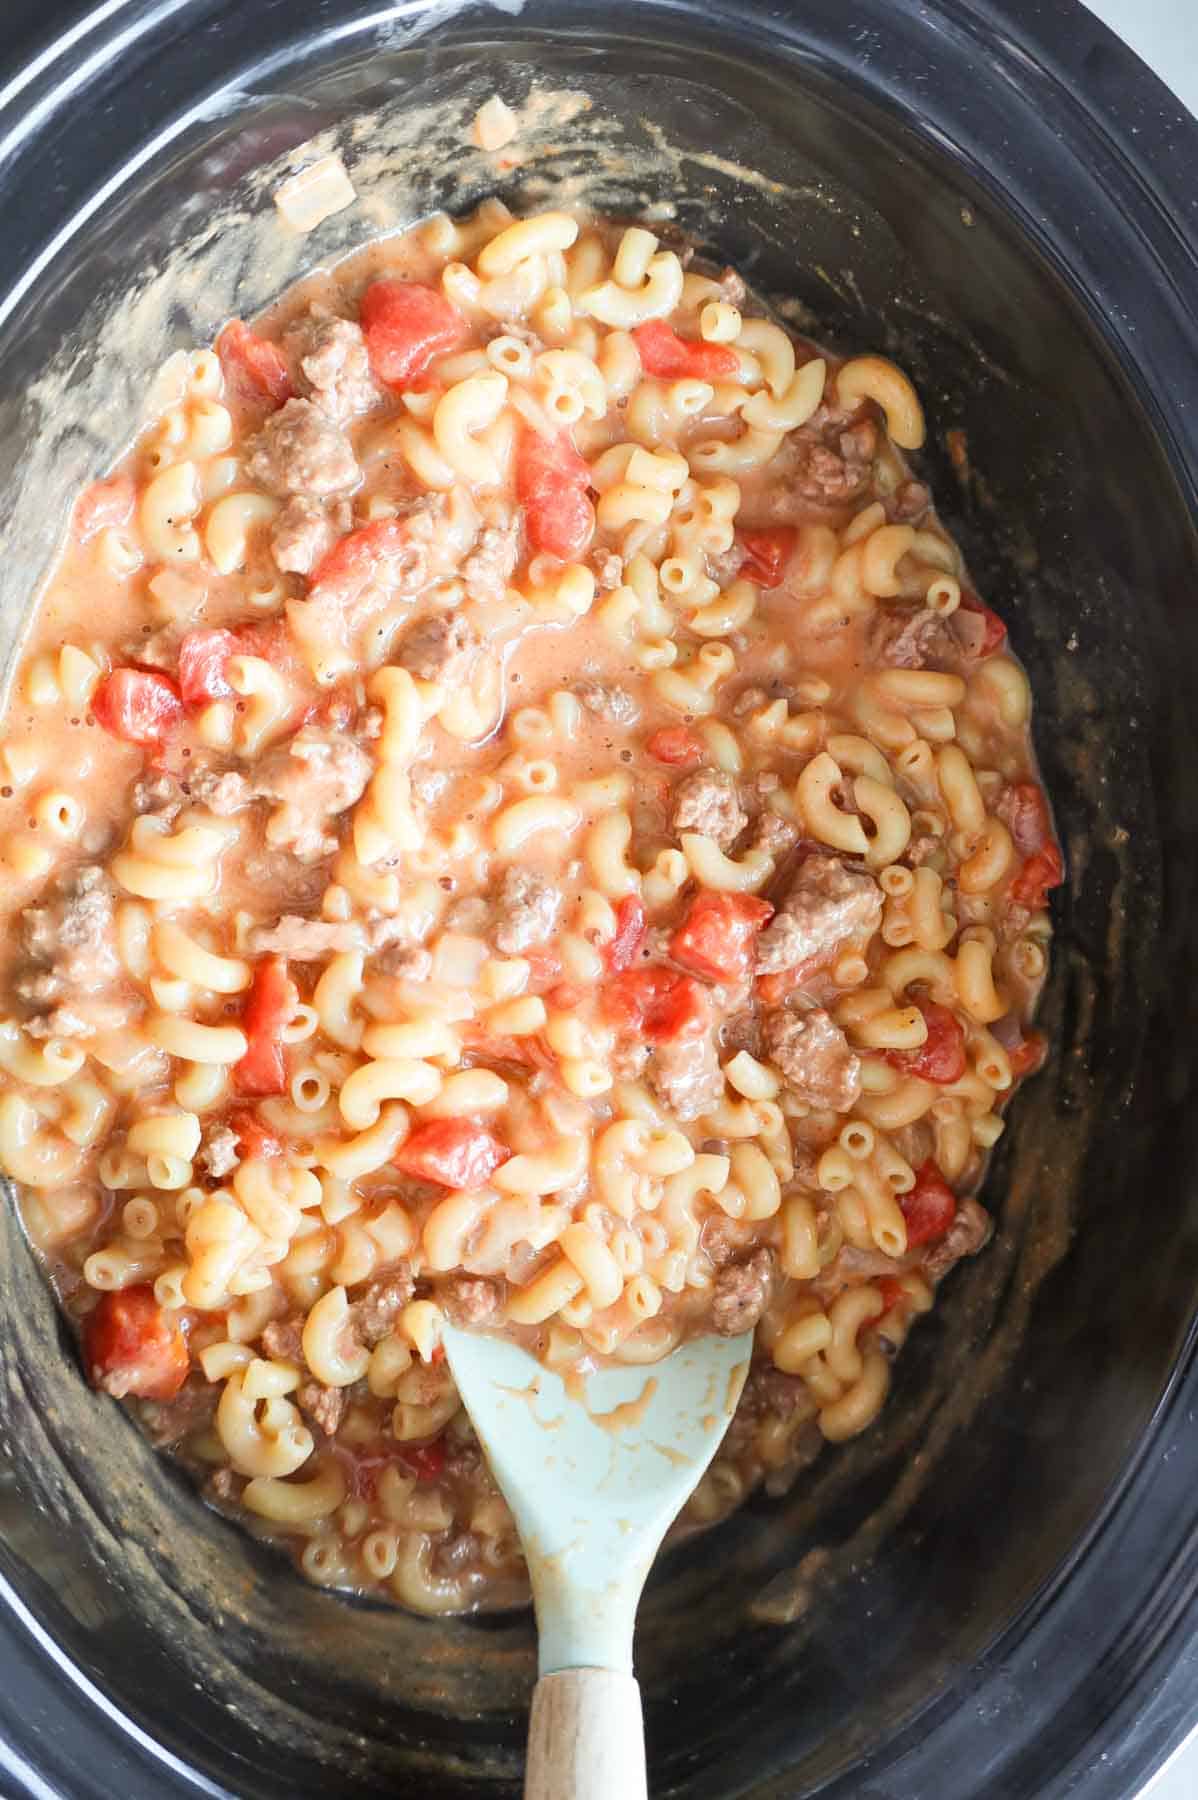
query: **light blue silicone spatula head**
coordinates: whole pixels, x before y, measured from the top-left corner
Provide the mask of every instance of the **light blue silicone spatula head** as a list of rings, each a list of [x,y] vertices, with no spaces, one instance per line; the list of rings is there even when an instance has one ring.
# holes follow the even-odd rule
[[[612,1365],[568,1382],[507,1340],[446,1327],[444,1343],[454,1377],[493,1473],[514,1514],[529,1568],[539,1633],[539,1684],[534,1703],[526,1794],[561,1800],[631,1800],[644,1789],[643,1748],[637,1784],[632,1729],[639,1745],[639,1696],[631,1676],[634,1619],[643,1585],[661,1541],[711,1461],[735,1410],[751,1360],[752,1335],[695,1338],[653,1365]],[[610,1675],[608,1682],[549,1682],[565,1673]],[[542,1753],[564,1752],[563,1735],[574,1734],[568,1761],[542,1763]],[[538,1713],[551,1712],[552,1742],[538,1743]],[[624,1757],[606,1779],[601,1763]],[[608,1697],[605,1706],[596,1705],[601,1686]]]

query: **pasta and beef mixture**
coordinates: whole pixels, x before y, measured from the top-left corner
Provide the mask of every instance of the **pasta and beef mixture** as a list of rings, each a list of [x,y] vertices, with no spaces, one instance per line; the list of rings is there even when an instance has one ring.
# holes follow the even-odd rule
[[[14,681],[0,751],[7,866],[0,1157],[80,1339],[87,1376],[188,1461],[214,1502],[293,1549],[308,1576],[441,1612],[520,1598],[525,1575],[512,1521],[459,1404],[438,1338],[442,1320],[516,1335],[558,1370],[661,1358],[688,1332],[757,1333],[738,1416],[682,1522],[715,1520],[759,1482],[780,1490],[819,1448],[867,1428],[885,1400],[894,1355],[946,1272],[985,1243],[992,1224],[974,1194],[1013,1089],[1043,1055],[1028,1022],[1046,967],[1047,894],[1063,873],[1030,743],[1028,681],[902,456],[925,438],[920,401],[902,371],[876,355],[837,362],[775,320],[731,270],[709,272],[647,231],[550,212],[519,221],[494,201],[462,223],[441,216],[302,283],[260,328],[230,322],[214,346],[166,365],[160,414],[116,473],[85,491]]]

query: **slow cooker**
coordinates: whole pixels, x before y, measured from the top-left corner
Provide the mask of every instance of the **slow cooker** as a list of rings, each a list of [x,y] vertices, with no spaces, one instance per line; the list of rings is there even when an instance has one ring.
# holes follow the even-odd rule
[[[878,347],[902,361],[921,387],[933,429],[923,468],[1034,680],[1038,745],[1070,860],[1044,1022],[1055,1048],[1047,1070],[1022,1093],[987,1186],[1000,1231],[914,1336],[881,1427],[658,1564],[637,1639],[654,1794],[688,1800],[1132,1795],[1193,1721],[1198,1673],[1195,1312],[1198,1299],[1198,780],[1198,395],[1195,384],[1198,126],[1074,0],[703,0],[336,0],[108,0],[91,10],[8,3],[0,107],[0,619],[10,654],[75,490],[127,441],[163,357],[268,302],[298,271],[438,207],[460,211],[494,190],[519,207],[562,192],[615,213],[669,220],[741,268],[838,347]],[[11,1209],[3,1209],[0,1786],[38,1797],[515,1795],[535,1651],[526,1614],[432,1622],[304,1587],[281,1559],[211,1513],[113,1405],[90,1393]],[[312,142],[341,152],[360,199],[305,238],[285,235],[271,191]],[[520,101],[533,89],[587,103],[547,108],[514,167],[500,171],[468,142],[468,120],[492,91]]]

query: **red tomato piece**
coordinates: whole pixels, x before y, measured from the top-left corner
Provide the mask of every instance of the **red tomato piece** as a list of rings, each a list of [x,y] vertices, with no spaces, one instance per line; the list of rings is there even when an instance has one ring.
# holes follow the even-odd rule
[[[230,1114],[227,1123],[238,1139],[242,1155],[246,1159],[275,1157],[282,1154],[282,1145],[277,1136],[267,1129],[255,1113],[243,1107]]]
[[[788,563],[796,547],[798,536],[797,527],[781,527],[774,529],[746,530],[737,534],[745,556],[741,573],[768,590],[781,584]]]
[[[959,603],[961,611],[981,615],[984,621],[984,631],[978,655],[987,658],[1001,647],[1007,636],[1006,626],[1000,617],[969,589],[962,589]]]
[[[317,564],[310,577],[311,587],[343,587],[351,597],[377,576],[386,574],[387,565],[395,563],[410,554],[410,525],[405,518],[387,518],[378,520],[352,531],[338,541]]]
[[[517,452],[516,477],[518,499],[524,510],[526,528],[531,549],[569,561],[578,558],[588,545],[595,529],[595,510],[589,497],[590,469],[565,434],[551,441],[528,429],[521,431]]]
[[[1045,905],[1048,892],[1062,883],[1064,876],[1064,865],[1060,849],[1053,840],[1051,820],[1046,795],[1038,783],[1028,781],[1014,784],[1001,796],[996,810],[1007,824],[1017,850],[1024,859],[1024,865],[1011,883],[1010,898],[1018,904],[1037,911]]]
[[[234,634],[240,653],[260,657],[290,677],[302,677],[307,666],[302,657],[285,618],[281,617],[267,620],[240,622]]]
[[[665,1043],[680,1037],[697,1035],[709,1025],[710,1014],[706,991],[692,978],[659,964],[628,969],[603,989],[602,1008],[609,1022],[629,1032],[641,1035],[650,1043]]]
[[[529,966],[529,986],[533,991],[542,992],[557,982],[562,974],[562,964],[559,952],[552,946],[530,947],[521,954]]]
[[[875,1281],[883,1300],[883,1312],[874,1322],[875,1326],[880,1324],[885,1315],[898,1306],[904,1304],[908,1298],[907,1292],[898,1278],[891,1276],[882,1276]]]
[[[322,693],[315,688],[311,672],[284,617],[264,621],[241,621],[232,635],[235,640],[235,654],[260,658],[268,662],[293,691],[294,701],[290,712],[279,721],[278,735],[294,732],[319,710],[335,705],[335,696],[326,691]],[[355,703],[347,712],[339,728],[344,730],[357,712]],[[329,729],[339,729],[330,719]]]
[[[222,629],[189,632],[180,643],[178,667],[179,686],[184,705],[190,709],[201,707],[213,701],[231,697],[233,690],[225,676],[225,666],[231,656],[245,653],[245,647],[233,632]]]
[[[740,367],[739,357],[731,346],[683,339],[663,320],[654,320],[635,327],[632,332],[645,374],[664,379],[686,378],[708,382],[722,381],[736,376]]]
[[[276,408],[282,406],[295,392],[287,360],[278,344],[259,335],[239,320],[232,320],[217,338],[216,349],[222,363],[236,386],[255,398],[269,400]]]
[[[130,475],[117,475],[102,481],[95,482],[83,491],[76,504],[74,514],[75,530],[81,542],[86,542],[99,530],[128,522],[132,514],[136,495],[135,483]]]
[[[772,915],[774,909],[769,903],[749,894],[701,890],[692,902],[687,916],[670,941],[670,954],[676,962],[712,981],[732,982],[748,978],[753,968],[756,936]]]
[[[924,1044],[913,1050],[884,1052],[885,1061],[906,1074],[937,1084],[949,1084],[962,1079],[966,1066],[965,1036],[963,1027],[953,1012],[945,1006],[923,999],[916,999],[915,1003],[923,1015],[927,1026],[927,1037]]]
[[[1064,878],[1063,862],[1059,849],[1052,843],[1028,857],[1012,884],[1010,891],[1012,900],[1036,912],[1046,905],[1049,891],[1061,885]]]
[[[1043,1065],[1047,1052],[1047,1043],[1042,1033],[1032,1032],[1013,1049],[1008,1054],[1013,1080],[1018,1081],[1038,1071]]]
[[[679,725],[662,728],[652,734],[645,743],[646,752],[656,760],[671,766],[682,767],[693,767],[702,761],[705,753],[703,744],[687,727]]]
[[[606,945],[604,953],[609,971],[614,974],[622,973],[630,967],[643,945],[647,930],[647,919],[644,906],[638,895],[627,895],[615,906],[616,931]]]
[[[443,1438],[437,1438],[428,1444],[404,1449],[401,1453],[401,1460],[409,1472],[422,1482],[434,1481],[443,1473],[446,1461],[446,1450]]]
[[[467,1118],[447,1118],[418,1125],[395,1154],[394,1163],[403,1173],[450,1188],[469,1191],[482,1188],[497,1168],[512,1154],[492,1133]]]
[[[234,1067],[234,1078],[240,1093],[257,1097],[282,1094],[285,1090],[287,1077],[281,1031],[294,1015],[298,1002],[298,991],[288,976],[286,960],[278,955],[261,959],[255,970],[253,983],[245,1007],[241,1024],[249,1042],[246,1054]]]
[[[385,386],[402,388],[424,373],[435,356],[455,347],[466,334],[466,321],[439,291],[421,284],[385,278],[372,283],[363,293],[359,317],[374,375]]]
[[[710,1023],[710,1010],[704,989],[689,977],[683,976],[646,1012],[643,1030],[646,1038],[651,1043],[668,1043],[680,1038],[700,1035]]]
[[[927,1159],[917,1171],[915,1186],[907,1193],[898,1196],[898,1202],[907,1224],[908,1249],[915,1248],[943,1237],[953,1222],[957,1208],[956,1197],[933,1160]]]
[[[185,715],[179,690],[174,681],[159,673],[130,668],[121,668],[111,672],[98,686],[91,702],[91,711],[102,728],[124,741],[146,747],[158,747],[169,733],[183,722]]]
[[[130,1396],[163,1401],[172,1399],[180,1390],[188,1374],[190,1359],[186,1339],[178,1322],[159,1305],[148,1282],[105,1293],[83,1324],[83,1350],[86,1373],[91,1384],[117,1399]]]

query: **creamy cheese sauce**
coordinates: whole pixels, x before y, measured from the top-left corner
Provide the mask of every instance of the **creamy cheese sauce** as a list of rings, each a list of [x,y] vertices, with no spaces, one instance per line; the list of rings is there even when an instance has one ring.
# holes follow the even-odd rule
[[[955,1261],[983,1247],[991,1224],[974,1195],[1013,1089],[1042,1054],[1029,1024],[1047,964],[1047,895],[1063,874],[1030,745],[1028,683],[903,455],[924,441],[921,404],[902,372],[875,355],[839,363],[765,314],[733,272],[703,272],[647,231],[553,212],[519,223],[493,202],[468,221],[434,220],[301,282],[253,331],[238,322],[164,375],[160,414],[111,478],[86,491],[31,630],[2,730],[0,812],[8,871],[0,1031],[0,1158],[80,1337],[87,1374],[186,1459],[215,1503],[291,1547],[308,1576],[434,1612],[514,1602],[527,1592],[516,1532],[461,1409],[437,1339],[442,1318],[515,1335],[574,1385],[606,1358],[652,1364],[691,1331],[757,1329],[755,1360],[730,1433],[681,1524],[717,1520],[762,1479],[784,1486],[821,1446],[866,1430],[884,1402],[895,1352]],[[637,1425],[656,1388],[650,1373],[640,1400],[602,1418],[612,1431]]]

